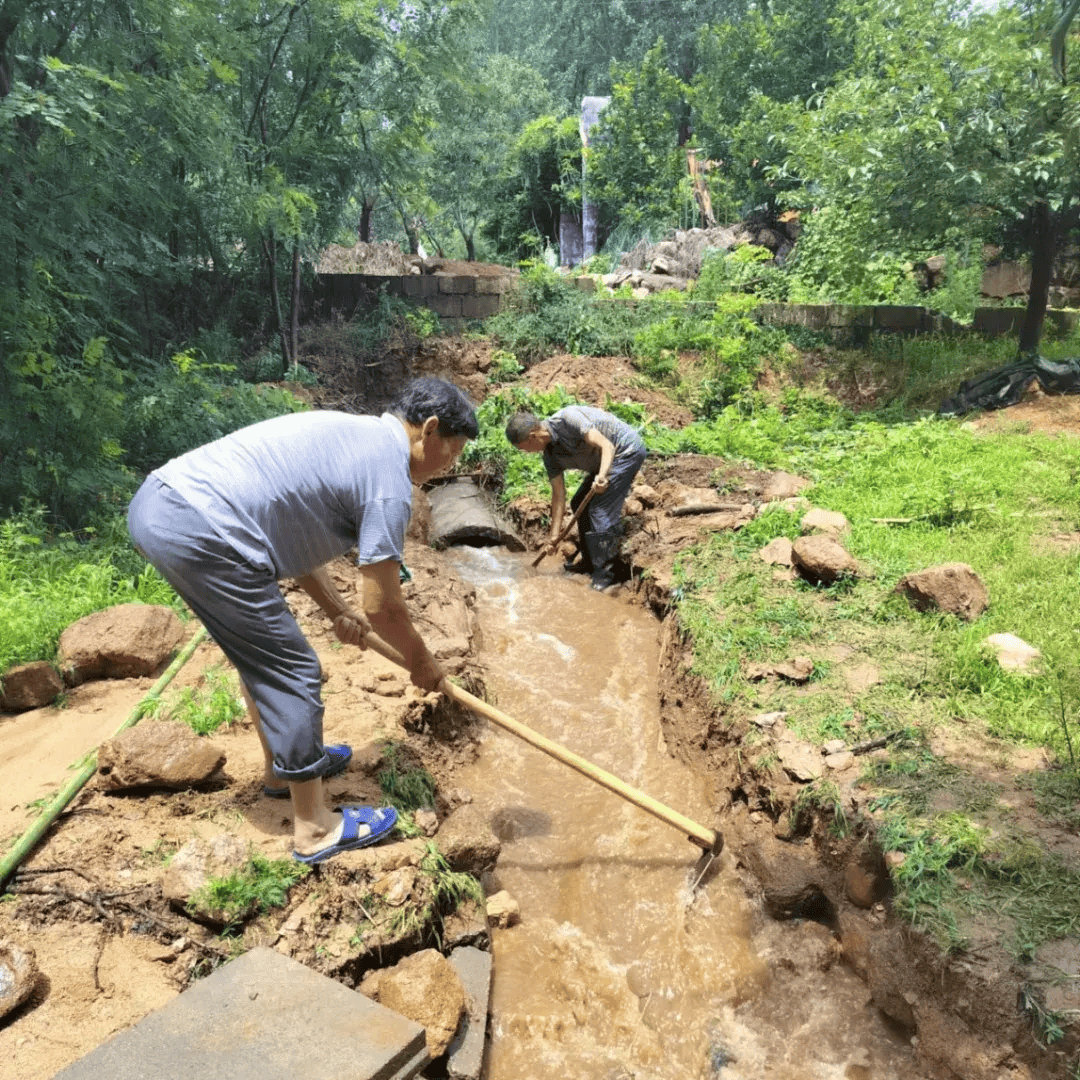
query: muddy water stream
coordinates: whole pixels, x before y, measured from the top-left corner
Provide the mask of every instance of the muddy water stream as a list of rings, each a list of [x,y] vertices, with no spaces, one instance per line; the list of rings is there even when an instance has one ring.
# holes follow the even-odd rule
[[[721,856],[699,881],[702,852],[675,830],[509,734],[491,726],[483,739],[480,760],[460,778],[503,842],[500,860],[486,887],[508,890],[521,906],[521,924],[494,934],[492,1017],[485,1080],[723,1078],[727,1080],[905,1080],[913,1076],[907,1043],[886,1028],[861,981],[836,962],[838,947],[826,928],[810,922],[773,923],[745,893],[729,856]],[[704,783],[665,751],[657,707],[658,625],[649,614],[556,572],[532,571],[526,557],[494,548],[457,548],[448,554],[456,570],[476,587],[489,689],[500,709],[710,829],[716,825]]]

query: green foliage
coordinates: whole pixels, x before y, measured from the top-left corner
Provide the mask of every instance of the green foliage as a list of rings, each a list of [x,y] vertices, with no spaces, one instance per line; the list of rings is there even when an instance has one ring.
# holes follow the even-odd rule
[[[209,668],[199,686],[181,688],[173,704],[167,707],[170,719],[186,724],[198,735],[209,735],[223,726],[228,726],[246,714],[246,707],[240,695],[238,680],[234,673],[217,668]]]
[[[605,205],[611,218],[636,224],[657,223],[662,226],[697,224],[698,217],[684,151],[679,144],[679,129],[689,88],[670,72],[667,50],[661,38],[639,63],[631,66],[614,65],[612,97],[591,134],[587,170],[591,199]]]
[[[789,298],[796,303],[895,304],[915,304],[921,302],[913,273],[913,261],[886,251],[875,251],[875,230],[870,208],[867,204],[844,205],[837,204],[820,208],[806,219],[796,248],[790,277]]]
[[[257,914],[285,906],[289,890],[309,873],[309,868],[293,859],[270,860],[258,853],[252,853],[246,866],[222,878],[212,878],[191,896],[187,905],[188,912],[210,912],[230,926],[240,923]]]
[[[71,623],[88,614],[119,603],[136,601],[181,606],[168,584],[132,550],[123,517],[107,519],[95,530],[57,534],[46,525],[44,509],[31,507],[0,521],[0,672],[17,663],[53,659],[60,634]]]
[[[235,369],[229,366],[202,362],[191,350],[174,355],[170,364],[136,380],[129,393],[131,400],[121,437],[131,466],[145,474],[168,460],[247,425],[282,414],[307,410],[308,406],[286,390],[275,386],[254,385],[237,380]]]
[[[432,894],[434,902],[441,913],[456,910],[464,900],[472,900],[475,904],[484,905],[484,893],[479,881],[468,873],[453,871],[434,842],[429,842],[420,863],[420,870],[432,880]]]
[[[672,305],[673,314],[663,316],[659,307],[654,308],[656,320],[635,333],[633,355],[649,376],[663,378],[677,374],[679,354],[690,353],[696,356],[693,378],[679,378],[683,385],[677,389],[676,396],[687,403],[698,415],[711,416],[745,395],[753,386],[765,358],[779,350],[784,338],[780,331],[760,325],[748,316],[760,302],[755,296],[721,291],[711,303],[698,303],[695,289],[692,302],[684,306]],[[706,287],[716,286],[716,277],[710,277]]]
[[[491,366],[488,373],[488,381],[495,383],[512,382],[525,372],[514,353],[505,350],[499,349],[493,353]]]
[[[625,355],[630,348],[636,315],[580,289],[542,263],[536,263],[521,276],[513,293],[507,295],[499,313],[486,321],[485,328],[504,348],[513,353],[526,368],[559,349],[583,355]]]
[[[488,192],[489,216],[482,228],[483,234],[491,241],[500,257],[519,260],[539,257],[546,246],[558,246],[560,214],[579,209],[582,171],[581,140],[577,121],[572,116],[561,120],[553,116],[543,116],[526,125],[517,141],[507,155],[500,175]]]

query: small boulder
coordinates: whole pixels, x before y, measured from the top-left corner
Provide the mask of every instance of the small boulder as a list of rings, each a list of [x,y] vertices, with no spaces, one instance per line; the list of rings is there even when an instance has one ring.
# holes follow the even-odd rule
[[[833,536],[838,536],[849,530],[850,525],[846,516],[841,513],[815,508],[805,514],[800,523],[803,534],[822,533]]]
[[[181,907],[186,906],[192,897],[212,878],[226,877],[243,869],[247,864],[249,856],[248,845],[236,836],[229,834],[222,834],[210,840],[196,838],[189,841],[173,856],[161,880],[162,897]],[[213,921],[214,912],[202,912]]]
[[[1012,633],[1001,633],[988,636],[985,643],[995,651],[999,664],[1003,669],[1021,672],[1032,672],[1041,654],[1037,648],[1031,646]]]
[[[486,911],[489,922],[498,928],[505,929],[517,924],[520,920],[520,908],[516,900],[505,889],[493,894],[486,899]]]
[[[125,603],[92,614],[68,626],[60,636],[57,653],[57,664],[65,681],[70,687],[94,678],[127,678],[151,675],[172,655],[189,632],[185,624],[168,606]]]
[[[0,938],[0,1017],[5,1016],[26,1001],[34,990],[38,979],[38,970],[33,949],[21,947],[9,939]]]
[[[784,536],[773,539],[759,551],[759,557],[768,565],[793,566],[792,542]]]
[[[19,712],[41,707],[50,703],[64,690],[64,682],[53,666],[45,661],[36,661],[14,666],[4,673],[0,690],[0,709],[9,712]]]
[[[894,591],[906,595],[910,603],[919,611],[939,610],[972,622],[990,606],[988,592],[984,584],[969,565],[961,563],[949,563],[906,575],[898,583]]]
[[[206,739],[199,737],[184,724],[171,721],[144,721],[137,726],[126,730],[103,743],[98,752],[98,774],[105,788],[112,791],[144,787],[180,790],[203,783],[226,763],[226,754]]]
[[[805,487],[809,486],[810,481],[795,475],[780,471],[771,474],[762,491],[762,499],[766,502],[774,502],[796,497]]]
[[[476,807],[471,804],[465,804],[453,811],[442,824],[439,831],[439,848],[453,870],[466,872],[478,877],[484,872],[494,867],[501,850],[501,844],[485,815]]]
[[[436,950],[428,949],[406,957],[393,967],[382,971],[377,982],[375,1001],[425,1027],[428,1055],[434,1060],[446,1053],[466,1011],[466,997],[461,979],[451,963]]]
[[[817,534],[798,538],[792,548],[793,565],[802,578],[814,584],[831,585],[844,576],[856,576],[858,567],[854,559],[832,536]]]

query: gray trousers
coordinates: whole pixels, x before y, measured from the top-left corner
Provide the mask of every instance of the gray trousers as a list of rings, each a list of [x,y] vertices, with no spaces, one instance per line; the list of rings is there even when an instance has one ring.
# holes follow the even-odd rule
[[[321,664],[290,611],[271,573],[251,566],[220,538],[194,506],[154,476],[148,477],[136,494],[128,510],[128,527],[135,546],[184,599],[231,662],[257,706],[264,734],[272,754],[276,777],[297,783],[321,776],[332,763],[322,744],[324,706],[321,700]]]

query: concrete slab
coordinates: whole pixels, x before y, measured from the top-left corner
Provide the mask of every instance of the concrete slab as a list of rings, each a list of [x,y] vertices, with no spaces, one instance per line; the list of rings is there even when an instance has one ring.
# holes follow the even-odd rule
[[[212,973],[170,1002],[57,1074],[53,1080],[200,1080],[218,1076],[236,1080],[356,1080],[410,1080],[428,1063],[424,1029],[408,1019],[270,949],[256,948]]]
[[[461,979],[465,989],[468,1007],[458,1032],[448,1050],[447,1071],[452,1080],[478,1080],[482,1068],[491,981],[492,958],[490,953],[471,946],[464,946],[452,950],[449,960]]]

